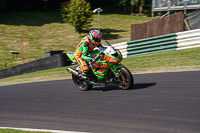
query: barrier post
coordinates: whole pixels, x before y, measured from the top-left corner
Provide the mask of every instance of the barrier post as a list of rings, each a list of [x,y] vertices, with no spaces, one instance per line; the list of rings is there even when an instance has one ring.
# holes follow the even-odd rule
[[[23,45],[23,37],[21,38],[22,46],[22,60],[24,60],[24,56]]]
[[[22,60],[24,60],[24,50],[23,45],[25,45],[29,43],[25,41],[26,42],[23,42],[23,38],[22,36],[21,41],[17,41],[17,42],[21,42],[22,55]]]

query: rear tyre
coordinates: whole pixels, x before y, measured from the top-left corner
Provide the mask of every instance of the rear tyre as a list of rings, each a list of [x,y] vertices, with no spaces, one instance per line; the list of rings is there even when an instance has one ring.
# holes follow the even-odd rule
[[[122,88],[124,90],[131,89],[133,85],[134,81],[133,77],[130,71],[125,67],[122,67],[118,69],[118,71],[120,74],[120,76],[116,82],[119,88]]]
[[[91,90],[93,86],[93,85],[88,84],[88,82],[87,82],[80,77],[78,76],[76,76],[72,74],[72,79],[75,85],[82,91]],[[73,69],[76,70],[78,73],[78,68],[80,71],[80,67],[78,66],[77,66]]]

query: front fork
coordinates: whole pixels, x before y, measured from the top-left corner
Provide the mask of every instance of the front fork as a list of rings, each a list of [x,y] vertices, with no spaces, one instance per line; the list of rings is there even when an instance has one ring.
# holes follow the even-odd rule
[[[116,71],[113,71],[115,70],[111,67],[112,72],[114,73],[115,77],[119,78],[120,74]]]
[[[120,68],[124,66],[120,63],[116,65],[115,64],[112,68],[111,66],[111,69],[115,76],[118,81],[120,76],[121,73],[120,73],[116,70]]]

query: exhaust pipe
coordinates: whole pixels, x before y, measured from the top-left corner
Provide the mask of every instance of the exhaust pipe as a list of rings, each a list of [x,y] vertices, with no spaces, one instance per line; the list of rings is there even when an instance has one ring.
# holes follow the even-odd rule
[[[73,69],[69,67],[67,67],[66,70],[72,74],[76,76],[82,77],[78,72]]]
[[[78,76],[82,78],[83,78],[82,74],[80,74],[76,71],[73,69],[69,67],[67,67],[66,70],[72,74],[76,76]],[[86,82],[90,82],[95,85],[98,85],[101,86],[106,84],[99,84],[89,80],[85,80]]]

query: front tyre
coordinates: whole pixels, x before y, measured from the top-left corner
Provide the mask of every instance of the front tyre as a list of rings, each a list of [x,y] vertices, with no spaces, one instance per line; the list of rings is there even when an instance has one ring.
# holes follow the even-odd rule
[[[119,88],[122,88],[124,90],[131,89],[133,85],[134,81],[133,77],[130,71],[125,67],[122,67],[118,69],[118,72],[120,75],[116,82]]]
[[[87,83],[89,82],[84,81],[81,77],[77,76],[76,76],[72,74],[72,79],[75,85],[82,91],[90,90],[90,89],[94,86]],[[78,66],[77,66],[73,69],[77,71],[79,71],[77,70],[81,68],[77,68],[80,66]]]

